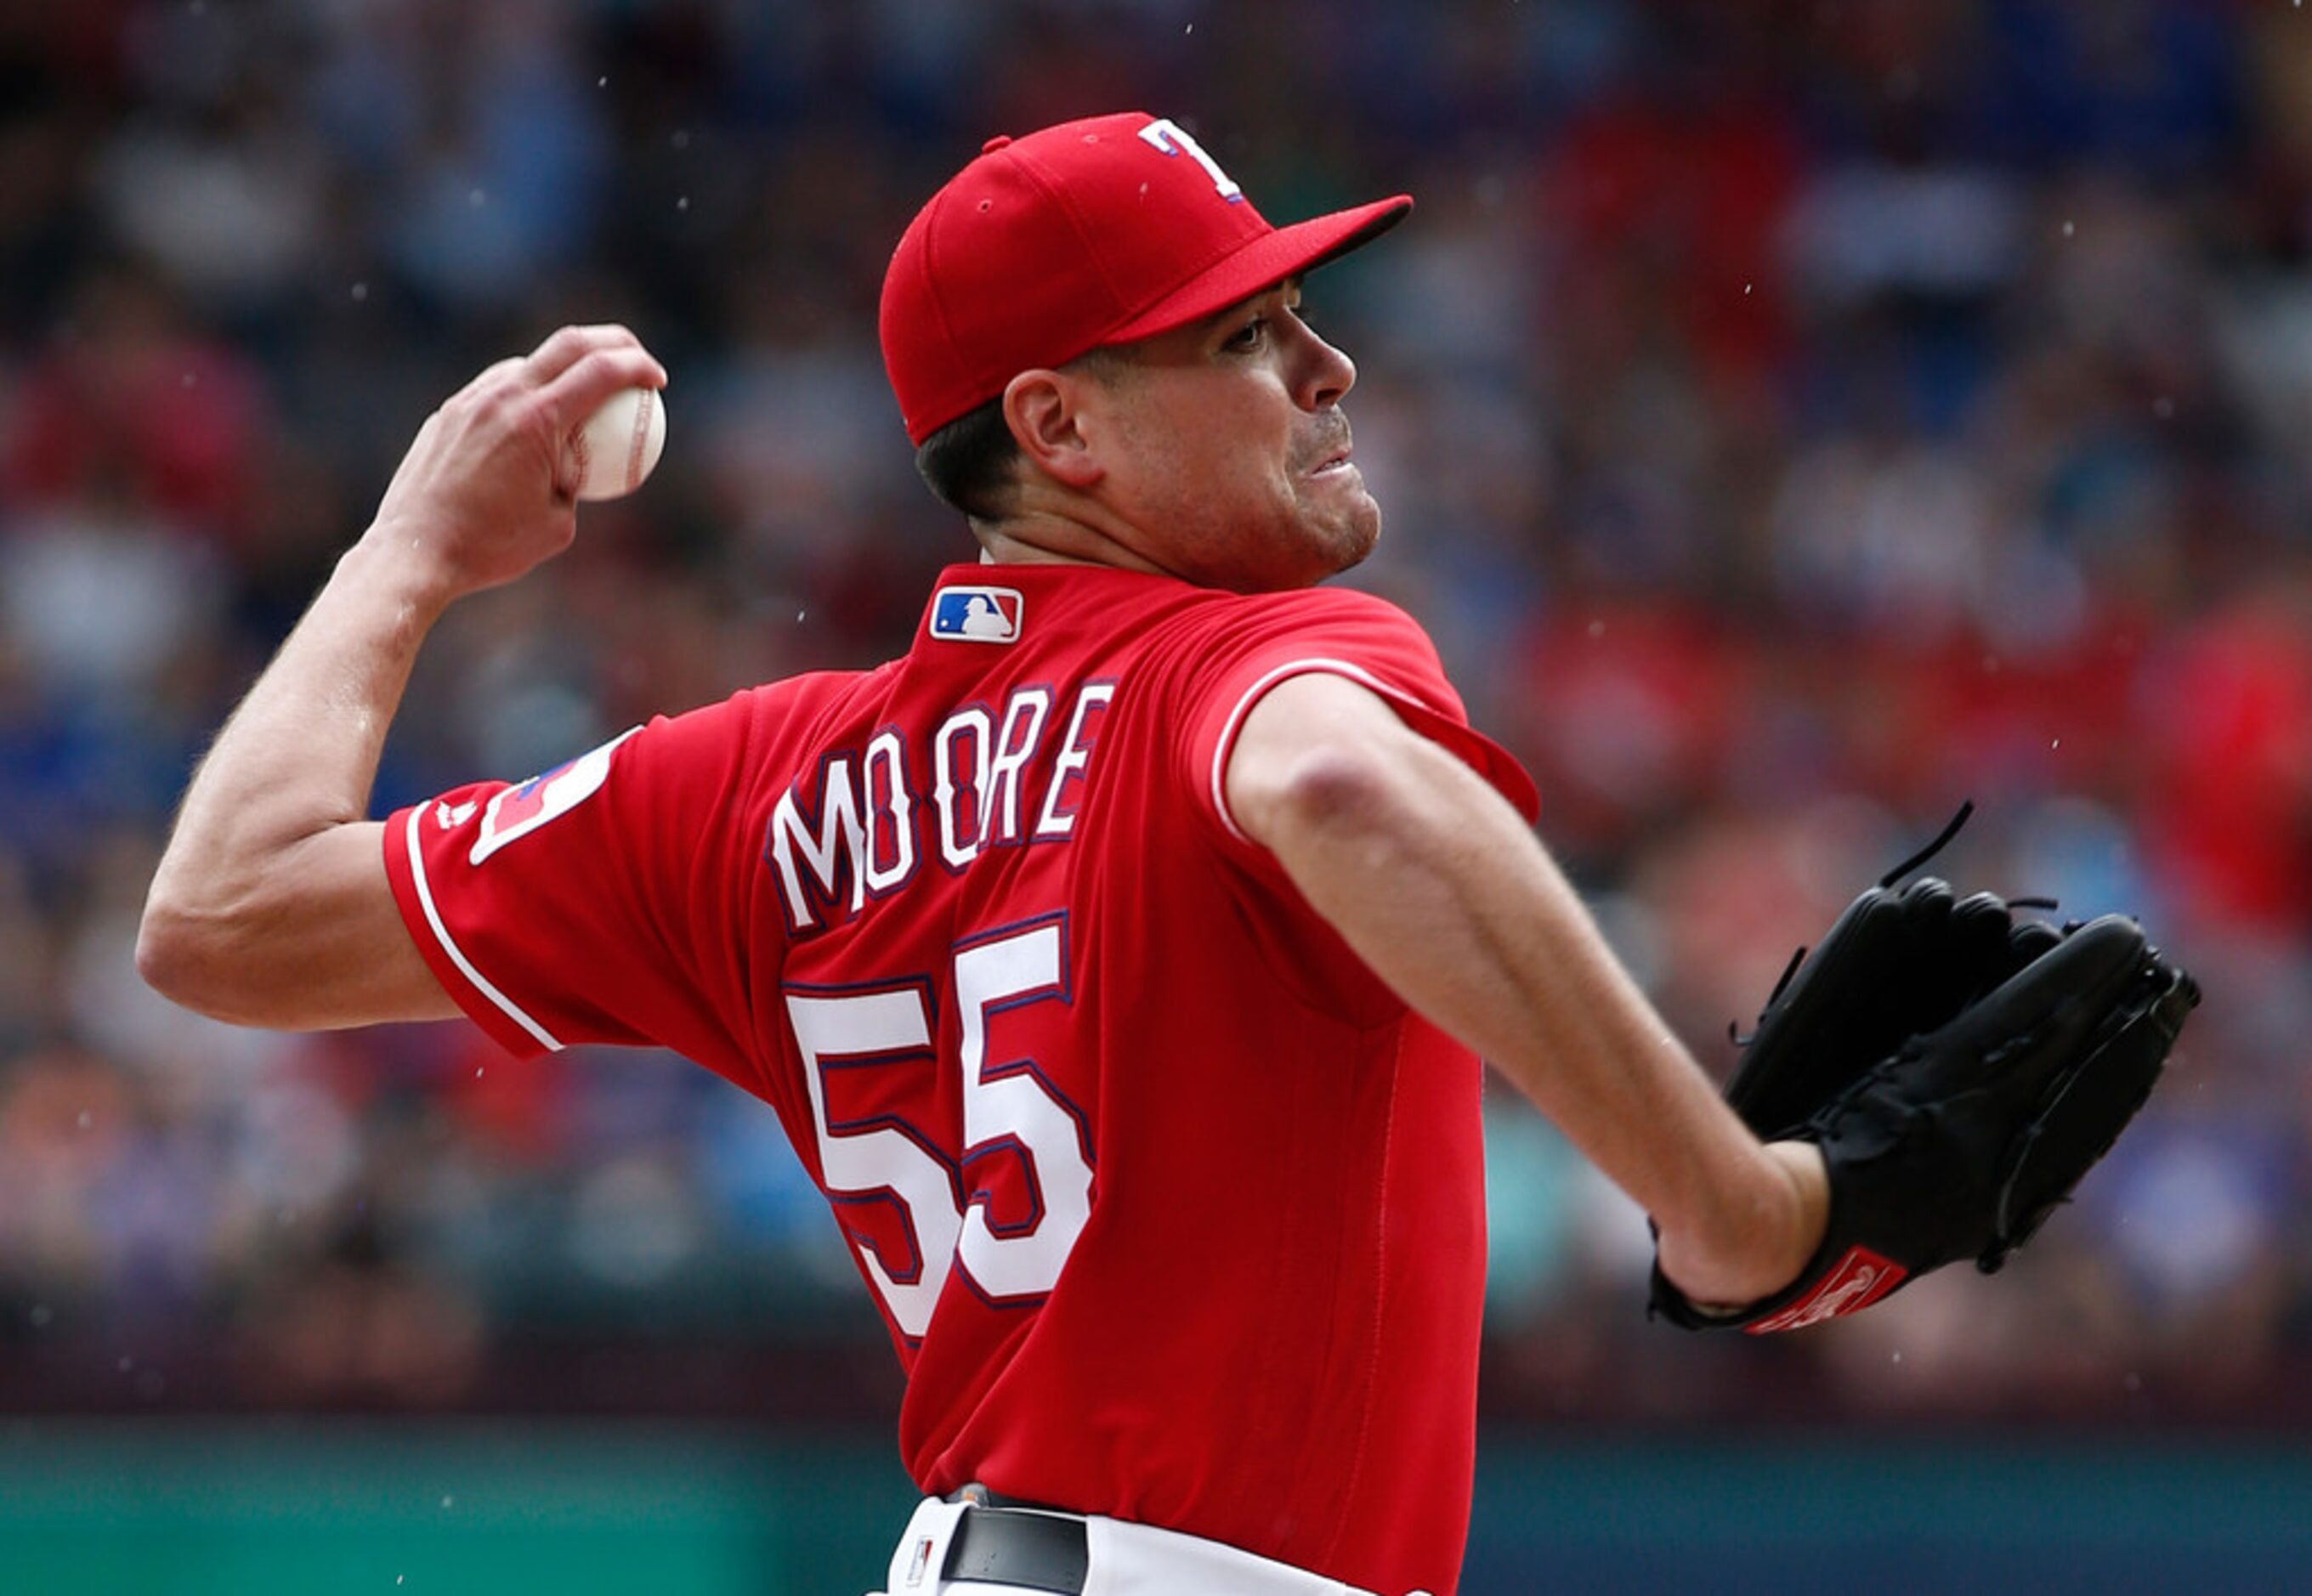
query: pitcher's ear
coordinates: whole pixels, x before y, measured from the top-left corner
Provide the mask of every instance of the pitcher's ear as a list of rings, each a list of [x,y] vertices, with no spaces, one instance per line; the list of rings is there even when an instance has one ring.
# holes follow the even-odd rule
[[[1002,401],[1004,419],[1023,456],[1038,469],[1064,485],[1083,489],[1099,480],[1105,469],[1091,437],[1082,423],[1084,406],[1099,403],[1099,385],[1080,373],[1038,368],[1018,373],[1006,386]]]

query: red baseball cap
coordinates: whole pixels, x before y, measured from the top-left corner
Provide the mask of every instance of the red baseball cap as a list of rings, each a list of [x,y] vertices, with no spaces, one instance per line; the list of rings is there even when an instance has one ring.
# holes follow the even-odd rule
[[[883,281],[880,321],[883,360],[914,443],[998,395],[1020,371],[1060,365],[1097,347],[1151,336],[1213,312],[1371,240],[1403,218],[1414,202],[1402,195],[1277,228],[1266,222],[1201,145],[1170,120],[1132,111],[1059,124],[1015,139],[998,136],[923,207],[902,236]]]

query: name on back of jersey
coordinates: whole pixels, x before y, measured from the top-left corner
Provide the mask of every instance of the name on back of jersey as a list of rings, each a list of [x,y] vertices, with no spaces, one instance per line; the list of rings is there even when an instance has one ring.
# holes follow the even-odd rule
[[[1082,684],[1064,707],[1047,685],[1013,688],[999,709],[981,702],[959,707],[918,743],[896,724],[877,731],[863,746],[831,751],[781,796],[767,823],[764,856],[775,873],[791,934],[809,936],[846,920],[872,901],[904,889],[924,862],[933,858],[950,873],[965,870],[991,848],[1069,840],[1084,796],[1092,754],[1117,684],[1107,679]]]

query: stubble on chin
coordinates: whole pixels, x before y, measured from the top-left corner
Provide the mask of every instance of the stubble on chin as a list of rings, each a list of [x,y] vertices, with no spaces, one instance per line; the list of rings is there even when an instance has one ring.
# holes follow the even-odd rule
[[[1325,547],[1330,562],[1322,576],[1335,575],[1355,567],[1371,555],[1378,544],[1382,526],[1382,513],[1377,501],[1368,493],[1359,494],[1359,502],[1325,527]]]

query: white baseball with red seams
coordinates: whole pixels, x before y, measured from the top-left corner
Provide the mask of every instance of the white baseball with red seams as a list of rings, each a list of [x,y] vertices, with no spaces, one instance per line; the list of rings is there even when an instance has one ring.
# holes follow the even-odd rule
[[[662,452],[666,430],[664,404],[658,390],[638,387],[622,390],[605,401],[567,440],[563,479],[575,498],[588,501],[612,499],[632,492],[652,473]]]

